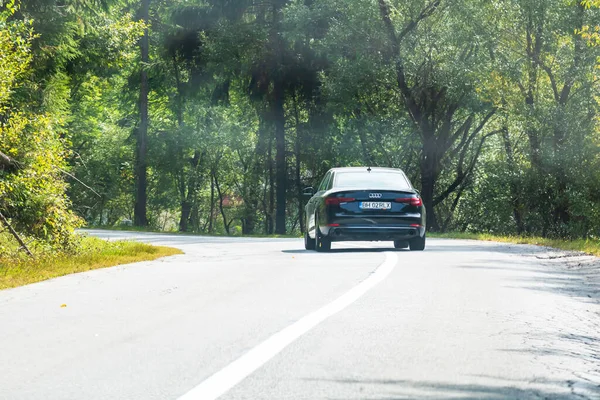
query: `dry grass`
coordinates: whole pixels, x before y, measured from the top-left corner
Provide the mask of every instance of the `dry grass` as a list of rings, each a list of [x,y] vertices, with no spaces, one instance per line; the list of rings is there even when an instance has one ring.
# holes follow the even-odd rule
[[[488,234],[462,233],[445,233],[443,234],[432,234],[431,237],[443,238],[464,239],[488,241],[519,244],[525,244],[543,246],[570,251],[578,251],[600,257],[600,240],[596,239],[580,239],[576,240],[556,239],[552,239],[536,237],[502,236]]]
[[[124,241],[110,242],[90,237],[82,238],[81,248],[74,254],[54,254],[46,256],[38,256],[34,259],[21,258],[17,259],[0,258],[0,290],[21,286],[65,275],[124,264],[153,260],[167,256],[182,254],[180,250],[167,247],[154,246],[141,243]]]

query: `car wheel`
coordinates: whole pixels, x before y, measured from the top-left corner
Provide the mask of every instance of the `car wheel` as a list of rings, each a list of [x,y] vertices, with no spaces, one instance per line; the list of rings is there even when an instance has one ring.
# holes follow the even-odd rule
[[[310,238],[310,237],[307,230],[304,235],[304,241],[305,249],[308,250],[315,250],[315,239]]]
[[[409,243],[407,241],[399,240],[395,240],[394,243],[394,248],[399,249],[405,249],[409,247]]]
[[[425,248],[426,241],[426,237],[425,235],[422,237],[417,237],[413,239],[409,242],[409,246],[411,251],[423,251]]]
[[[321,252],[327,252],[331,250],[331,240],[323,235],[320,230],[319,227],[319,223],[317,218],[315,216],[315,245],[316,251]]]

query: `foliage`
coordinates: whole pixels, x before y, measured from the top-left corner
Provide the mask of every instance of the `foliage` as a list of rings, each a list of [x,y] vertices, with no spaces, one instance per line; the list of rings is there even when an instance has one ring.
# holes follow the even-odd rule
[[[600,46],[600,25],[585,25],[580,29],[576,31],[581,34],[584,39],[588,40],[589,44],[595,46]],[[595,7],[600,7],[600,0],[583,0],[582,3],[586,8]]]
[[[35,37],[32,31],[32,22],[28,20],[10,20],[16,9],[14,5],[10,4],[0,15],[0,70],[2,74],[0,80],[0,152],[13,159],[18,166],[15,170],[0,170],[0,211],[11,220],[17,230],[56,246],[65,247],[72,245],[74,229],[80,224],[80,220],[70,209],[70,202],[66,196],[66,185],[63,174],[67,168],[66,158],[68,153],[66,140],[62,137],[62,126],[60,118],[50,113],[32,110],[12,98],[30,73],[29,66],[32,59],[31,44]],[[0,249],[0,256],[3,251],[3,245]]]
[[[400,0],[152,1],[147,24],[136,22],[143,2],[113,2],[33,0],[4,10],[0,39],[3,61],[0,89],[2,128],[0,150],[25,166],[17,172],[0,172],[1,207],[22,233],[58,245],[78,225],[69,208],[91,225],[129,227],[134,219],[134,194],[136,190],[136,142],[142,118],[139,111],[141,71],[147,71],[149,85],[147,218],[151,229],[218,234],[266,234],[303,231],[305,221],[303,187],[317,185],[326,170],[336,166],[376,165],[403,168],[425,200],[429,230],[479,232],[579,238],[597,236],[600,223],[600,133],[597,28],[600,12],[597,0],[554,2],[535,0]],[[148,62],[143,62],[137,40],[147,27],[149,44]]]

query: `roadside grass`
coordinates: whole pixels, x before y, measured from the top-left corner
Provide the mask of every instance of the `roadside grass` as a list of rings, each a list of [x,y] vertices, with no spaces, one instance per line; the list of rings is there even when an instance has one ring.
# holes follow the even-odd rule
[[[577,239],[573,240],[563,239],[553,239],[537,237],[509,236],[495,235],[483,233],[464,233],[456,232],[454,233],[436,233],[428,234],[429,237],[438,238],[461,239],[500,242],[504,243],[523,244],[542,246],[554,248],[569,251],[577,251],[600,257],[600,240],[596,239]]]
[[[22,256],[0,257],[0,290],[21,286],[45,280],[70,274],[142,261],[149,261],[170,255],[183,254],[179,249],[157,246],[142,243],[127,241],[108,242],[94,237],[82,237],[80,245],[76,251],[71,253],[37,253],[34,259]]]
[[[485,233],[475,233],[451,232],[449,233],[428,233],[428,237],[436,238],[460,239],[486,241],[492,241],[506,243],[535,245],[549,247],[569,251],[577,251],[600,257],[600,240],[596,239],[577,239],[573,240],[563,239],[553,239],[537,237],[514,236],[504,235],[496,235]],[[198,233],[180,232],[157,231],[146,228],[122,227],[121,226],[111,227],[102,226],[100,227],[89,227],[86,229],[92,229],[122,231],[134,231],[153,232],[165,234],[201,236],[234,237],[275,238],[301,238],[303,234],[269,235],[260,234],[244,235],[227,235],[224,233],[202,234]]]
[[[181,232],[156,229],[148,227],[131,226],[123,225],[108,226],[104,225],[89,225],[84,227],[80,229],[101,230],[115,231],[134,232],[161,233],[169,233],[176,234]]]
[[[178,231],[167,231],[129,226],[87,226],[81,229],[115,231],[138,232],[158,233],[163,234],[183,235],[205,237],[237,237],[260,238],[301,238],[303,237],[301,233],[285,234],[286,235],[276,234],[233,234],[228,235],[225,233],[219,232],[209,233],[180,232]]]

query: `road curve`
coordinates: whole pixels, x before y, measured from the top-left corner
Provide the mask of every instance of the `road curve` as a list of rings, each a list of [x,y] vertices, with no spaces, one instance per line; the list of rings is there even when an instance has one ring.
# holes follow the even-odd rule
[[[425,252],[394,251],[388,243],[334,244],[332,253],[322,254],[304,251],[301,239],[226,238],[100,231],[89,232],[111,240],[128,239],[181,248],[186,254],[153,261],[76,274],[19,288],[0,291],[0,399],[210,399],[205,389],[211,381],[219,384],[214,399],[378,399],[600,399],[600,263],[597,258],[533,247],[481,242],[431,239]]]

